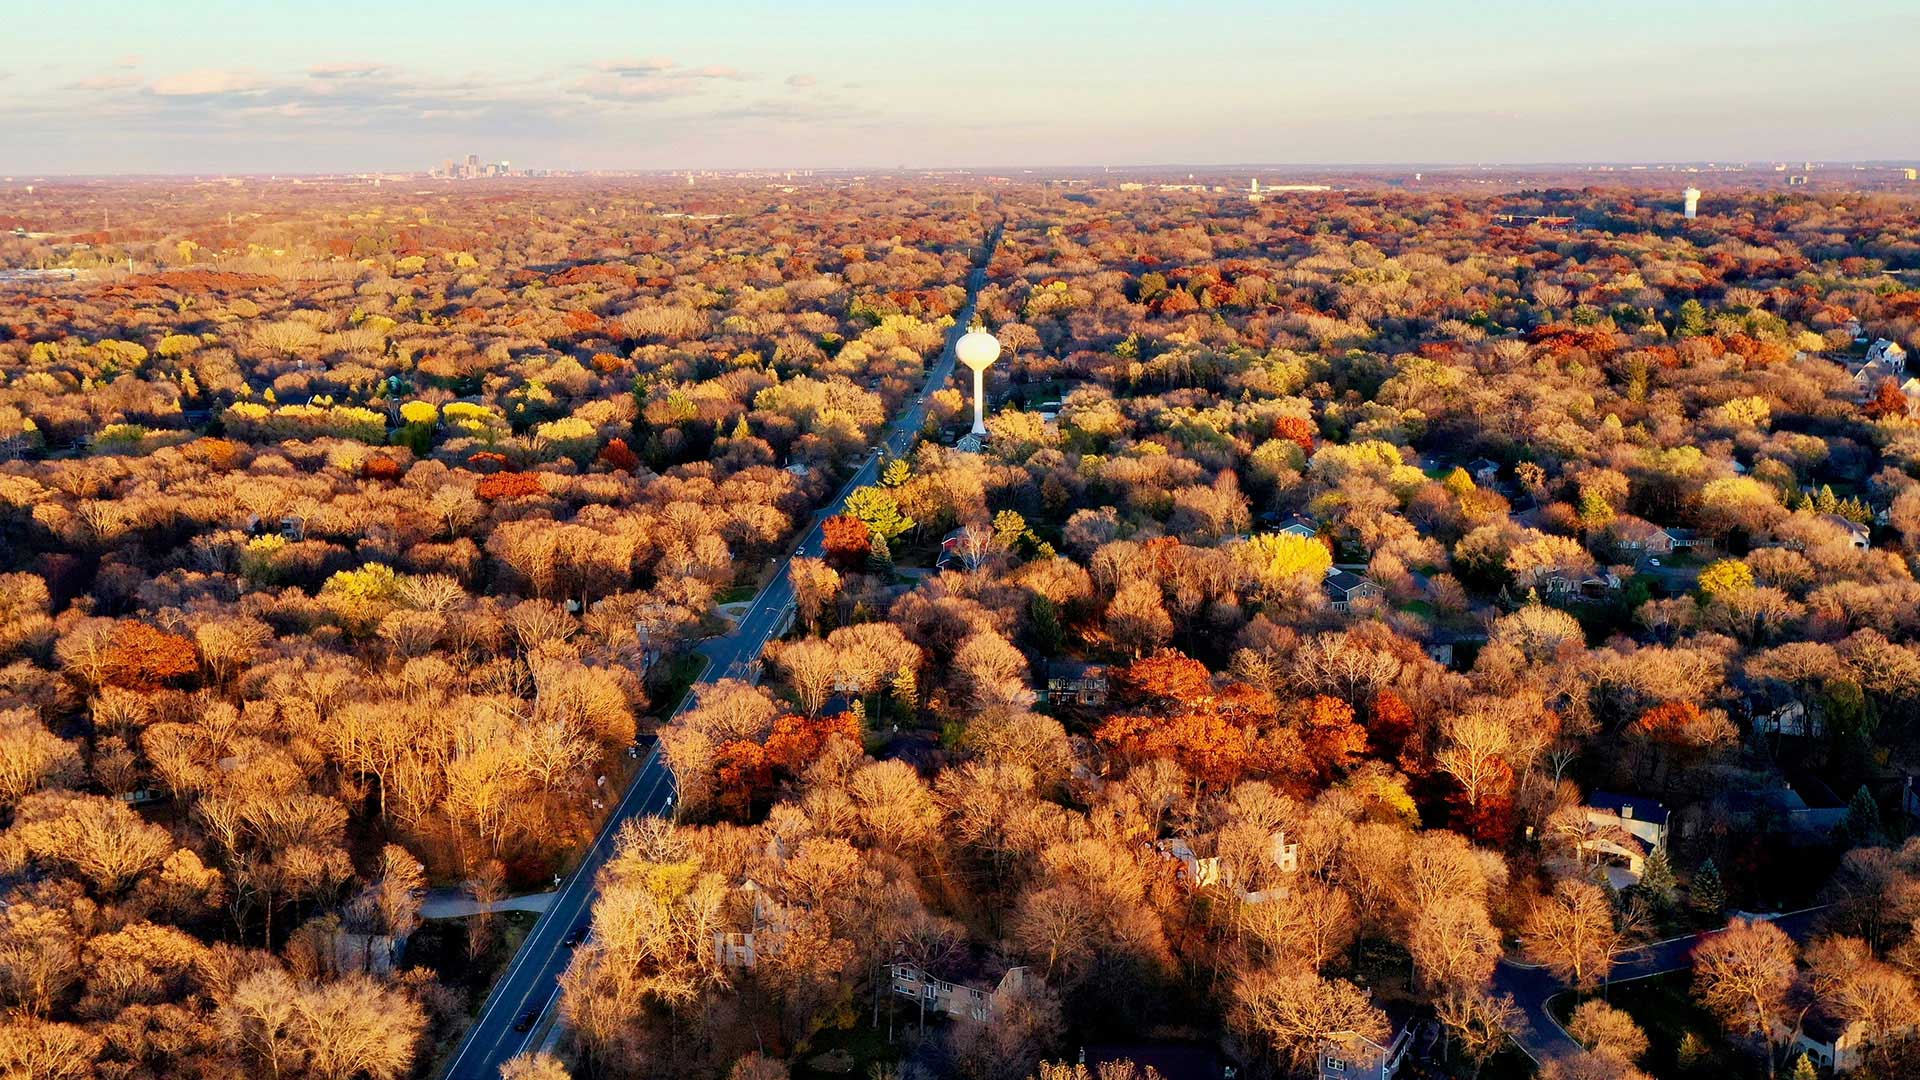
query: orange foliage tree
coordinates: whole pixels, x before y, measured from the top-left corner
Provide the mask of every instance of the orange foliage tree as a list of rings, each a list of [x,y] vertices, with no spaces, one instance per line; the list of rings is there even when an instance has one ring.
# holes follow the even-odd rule
[[[1402,697],[1390,689],[1383,689],[1375,694],[1370,704],[1367,727],[1373,750],[1377,755],[1389,760],[1398,756],[1406,741],[1413,731],[1414,719],[1411,709]]]
[[[1274,424],[1275,437],[1290,441],[1299,446],[1303,454],[1312,455],[1314,448],[1314,440],[1317,432],[1312,422],[1302,417],[1284,416],[1277,419]]]
[[[770,796],[778,780],[795,777],[822,754],[830,740],[837,737],[858,743],[863,735],[859,721],[851,712],[818,719],[789,713],[776,719],[764,744],[742,739],[723,743],[718,752],[719,803],[725,808],[743,816],[750,814],[753,806]]]
[[[825,552],[829,559],[844,566],[861,565],[869,554],[871,543],[870,530],[866,523],[850,515],[842,514],[827,518],[823,526]]]
[[[599,452],[598,459],[614,469],[631,473],[635,472],[639,465],[639,460],[623,438],[614,438]]]
[[[1909,402],[1893,379],[1885,379],[1880,382],[1874,397],[1862,409],[1867,415],[1876,419],[1883,419],[1891,417],[1905,417],[1909,410]]]
[[[1119,675],[1122,694],[1138,703],[1139,711],[1110,718],[1096,732],[1096,738],[1132,759],[1166,758],[1175,762],[1200,782],[1231,784],[1247,776],[1259,759],[1258,733],[1277,716],[1277,704],[1269,694],[1237,681],[1216,689],[1206,666],[1173,650],[1134,662]]]
[[[405,470],[394,459],[383,454],[371,455],[362,465],[362,474],[366,479],[391,483],[400,480]]]
[[[198,655],[191,639],[169,633],[140,622],[125,622],[116,628],[108,644],[102,668],[103,681],[113,685],[135,689],[153,689],[198,673]]]
[[[1305,744],[1306,756],[1318,782],[1325,783],[1354,766],[1365,756],[1369,733],[1356,721],[1353,708],[1345,701],[1326,695],[1317,695],[1306,703],[1299,725],[1299,733]]]
[[[544,494],[544,489],[536,475],[522,472],[501,472],[485,477],[476,485],[475,492],[480,498],[492,501]]]

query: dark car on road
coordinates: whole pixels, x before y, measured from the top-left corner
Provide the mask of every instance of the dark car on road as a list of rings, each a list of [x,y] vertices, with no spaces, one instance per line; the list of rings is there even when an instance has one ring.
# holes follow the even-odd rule
[[[563,940],[563,945],[568,948],[575,948],[584,941],[588,934],[590,928],[586,923],[574,927],[566,934]]]
[[[536,1010],[530,1010],[521,1015],[514,1025],[513,1030],[518,1033],[529,1032],[538,1020],[540,1013]]]

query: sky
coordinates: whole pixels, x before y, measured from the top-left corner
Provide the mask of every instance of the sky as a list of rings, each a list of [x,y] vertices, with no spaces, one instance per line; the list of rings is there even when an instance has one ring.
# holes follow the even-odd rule
[[[467,154],[550,170],[956,167],[1830,160],[1904,160],[1920,157],[1920,96],[1899,72],[1920,29],[1917,0],[1603,0],[1297,0],[964,2],[495,0],[0,0],[0,175],[294,173],[424,169]]]

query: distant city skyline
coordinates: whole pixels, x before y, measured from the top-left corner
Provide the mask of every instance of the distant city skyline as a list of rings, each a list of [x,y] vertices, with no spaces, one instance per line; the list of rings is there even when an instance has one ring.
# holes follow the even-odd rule
[[[1920,155],[1917,99],[1867,78],[1873,49],[1911,39],[1920,22],[1909,0],[1621,2],[1590,10],[1499,0],[1462,11],[1451,5],[1385,0],[1352,4],[1224,1],[1196,9],[1065,0],[1057,4],[747,3],[647,11],[603,0],[550,9],[480,0],[287,6],[204,0],[187,7],[73,0],[61,5],[8,4],[9,47],[0,59],[0,174],[424,171],[471,153],[553,170],[620,170],[1151,165],[1644,162],[1657,161],[1909,161]]]

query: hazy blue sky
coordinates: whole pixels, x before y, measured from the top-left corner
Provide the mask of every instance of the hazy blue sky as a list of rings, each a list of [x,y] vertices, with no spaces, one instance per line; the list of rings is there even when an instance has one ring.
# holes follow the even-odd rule
[[[1599,0],[1384,0],[1239,2],[803,0],[655,4],[593,0],[148,0],[0,0],[0,173],[303,171],[422,168],[463,154],[556,168],[1218,163],[1503,162],[1738,159],[1892,159],[1920,156],[1920,98],[1905,73],[1920,27],[1918,0]]]

